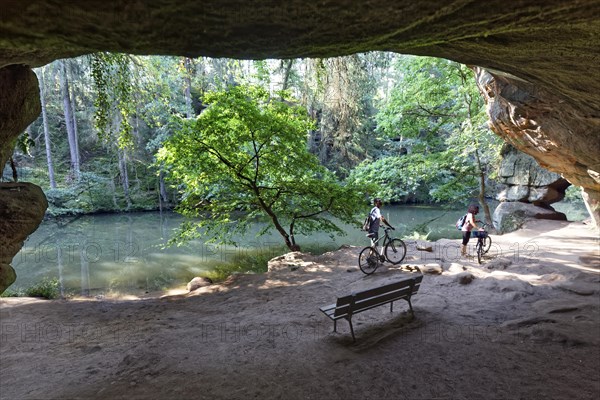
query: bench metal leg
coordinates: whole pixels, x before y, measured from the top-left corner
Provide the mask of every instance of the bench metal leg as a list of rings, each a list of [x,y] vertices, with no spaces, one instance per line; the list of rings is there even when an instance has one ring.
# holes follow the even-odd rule
[[[354,342],[356,342],[355,336],[352,323],[351,318],[348,318],[348,320],[350,327],[351,332],[353,339]]]
[[[337,332],[337,320],[334,320],[334,330],[332,331]]]
[[[393,300],[390,304],[390,312],[393,312]]]
[[[409,305],[410,311],[413,318],[415,317],[414,314],[414,312],[412,306],[410,296],[409,298],[408,296],[407,301]]]

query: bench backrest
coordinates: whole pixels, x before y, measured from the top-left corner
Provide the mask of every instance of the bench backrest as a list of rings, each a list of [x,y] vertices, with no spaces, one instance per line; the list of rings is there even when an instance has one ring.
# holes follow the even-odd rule
[[[341,297],[337,299],[336,308],[334,313],[334,317],[342,317],[346,315],[376,307],[383,304],[402,299],[410,298],[410,296],[418,291],[423,275],[416,275],[408,278],[379,287],[362,291],[347,296]]]

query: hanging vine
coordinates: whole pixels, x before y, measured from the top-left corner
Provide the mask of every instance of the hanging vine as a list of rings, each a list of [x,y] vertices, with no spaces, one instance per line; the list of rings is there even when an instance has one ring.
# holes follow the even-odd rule
[[[97,95],[94,104],[95,108],[94,121],[100,138],[106,142],[116,137],[119,148],[124,148],[133,146],[132,128],[130,117],[134,115],[132,74],[129,55],[104,52],[91,55],[91,63],[92,76]],[[120,122],[115,124],[115,120]]]

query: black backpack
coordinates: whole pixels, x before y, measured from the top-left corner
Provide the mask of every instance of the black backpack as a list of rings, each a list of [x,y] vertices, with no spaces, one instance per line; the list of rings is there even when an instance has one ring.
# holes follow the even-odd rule
[[[458,219],[456,223],[456,227],[458,230],[462,230],[462,228],[466,220],[467,214],[464,215]]]
[[[371,212],[369,212],[363,223],[361,230],[364,231],[369,231],[372,223],[373,222]]]

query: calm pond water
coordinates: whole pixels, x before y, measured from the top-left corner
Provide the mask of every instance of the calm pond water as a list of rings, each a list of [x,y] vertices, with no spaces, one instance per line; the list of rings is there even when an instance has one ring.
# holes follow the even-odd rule
[[[278,235],[273,234],[255,237],[263,225],[257,223],[253,231],[238,239],[239,247],[209,244],[201,240],[195,240],[179,247],[165,247],[171,235],[184,219],[176,213],[148,212],[144,213],[94,215],[47,220],[29,237],[20,253],[15,256],[12,264],[17,273],[17,280],[10,290],[17,291],[39,283],[45,278],[58,279],[62,293],[87,296],[112,293],[131,294],[184,285],[193,277],[211,270],[216,264],[230,262],[235,256],[257,250],[270,252],[273,257],[282,253],[282,241]],[[439,207],[384,206],[382,210],[387,219],[397,228],[396,236],[402,237],[411,236],[417,224],[425,224],[429,232],[429,239],[434,240],[442,237],[459,239],[460,234],[454,227],[454,223],[464,210],[445,210]],[[313,251],[322,252],[338,248],[341,244],[366,245],[370,243],[358,226],[344,226],[347,236],[335,236],[319,233],[306,237],[297,237],[297,242]]]

